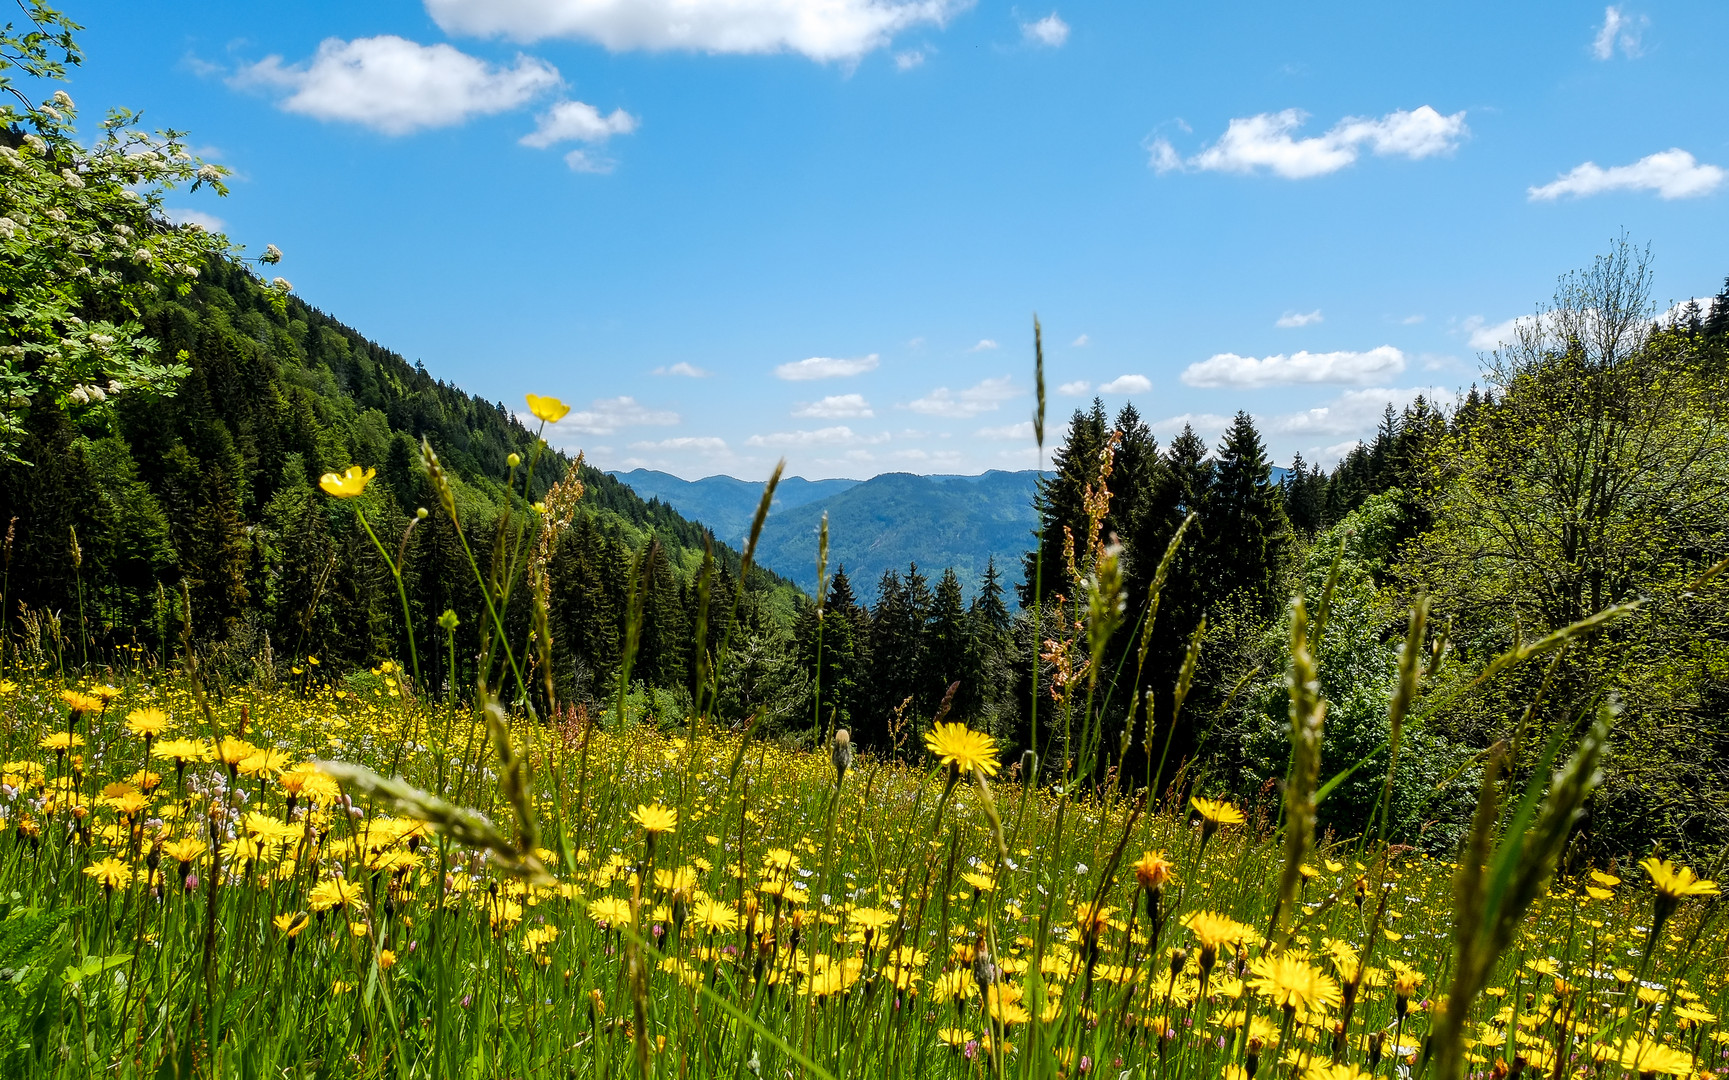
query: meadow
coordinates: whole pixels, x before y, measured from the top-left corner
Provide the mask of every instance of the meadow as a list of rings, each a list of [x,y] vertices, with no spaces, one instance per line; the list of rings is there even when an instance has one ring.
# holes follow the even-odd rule
[[[1361,840],[1321,841],[1301,854],[1294,905],[1276,913],[1288,851],[1276,798],[1247,805],[1034,788],[996,761],[988,736],[937,726],[927,769],[719,734],[669,735],[629,708],[606,729],[575,712],[550,723],[508,725],[513,762],[502,762],[484,715],[405,698],[402,671],[388,664],[342,679],[304,667],[292,686],[239,688],[214,700],[183,674],[143,668],[107,683],[30,672],[3,683],[0,785],[0,1032],[7,1076],[1129,1076],[1418,1076],[1437,1068],[1435,1029],[1475,927],[1457,922],[1457,865]],[[1724,964],[1729,948],[1711,883],[1657,862],[1564,874],[1531,899],[1460,1026],[1463,1067],[1496,1075],[1710,1075],[1729,1055]]]

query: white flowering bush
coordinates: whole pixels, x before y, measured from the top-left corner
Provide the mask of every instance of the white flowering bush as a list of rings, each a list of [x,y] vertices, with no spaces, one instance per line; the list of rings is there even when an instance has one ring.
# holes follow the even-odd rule
[[[187,150],[182,131],[148,132],[136,126],[137,114],[127,110],[110,111],[89,146],[76,138],[76,104],[62,89],[35,106],[26,106],[33,86],[62,78],[81,58],[72,33],[80,27],[39,0],[27,0],[28,27],[0,29],[0,128],[0,462],[15,457],[29,408],[51,406],[76,412],[101,408],[118,393],[171,394],[187,370],[181,357],[163,357],[138,320],[145,306],[160,295],[187,294],[206,260],[236,254],[226,238],[193,224],[173,225],[163,208],[163,196],[176,189],[226,191],[224,167],[201,162]],[[276,262],[281,255],[272,247],[260,261]]]

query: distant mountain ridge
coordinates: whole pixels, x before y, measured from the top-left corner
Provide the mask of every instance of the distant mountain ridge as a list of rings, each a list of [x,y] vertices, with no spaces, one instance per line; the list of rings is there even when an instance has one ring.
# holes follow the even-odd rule
[[[975,476],[887,473],[867,480],[782,478],[759,545],[758,562],[814,594],[819,528],[824,511],[829,515],[829,573],[844,565],[861,600],[874,601],[878,582],[885,570],[905,571],[910,561],[932,576],[952,565],[968,597],[974,596],[993,557],[1006,586],[1019,580],[1022,557],[1034,541],[1037,518],[1033,503],[1038,471],[991,471]],[[641,469],[611,473],[645,499],[658,499],[684,516],[705,522],[723,541],[741,546],[761,497],[762,485],[722,475],[689,481],[661,472]]]

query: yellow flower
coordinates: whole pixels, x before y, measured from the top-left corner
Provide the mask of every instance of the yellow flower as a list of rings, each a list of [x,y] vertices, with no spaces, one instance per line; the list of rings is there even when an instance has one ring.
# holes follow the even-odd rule
[[[163,849],[164,854],[183,865],[188,864],[199,858],[206,851],[206,846],[203,841],[195,837],[183,837],[164,844]]]
[[[673,832],[677,823],[677,810],[657,804],[642,804],[632,813],[632,817],[650,836]]]
[[[1174,877],[1174,868],[1164,851],[1146,852],[1133,866],[1135,877],[1142,888],[1149,891],[1160,888]]]
[[[109,857],[84,868],[84,873],[99,882],[108,890],[129,885],[133,877],[133,869],[128,863],[117,858]]]
[[[200,761],[209,760],[209,746],[200,740],[182,739],[172,739],[159,742],[152,749],[152,756],[159,759],[174,760],[178,765],[190,761]]]
[[[1228,825],[1241,825],[1247,820],[1241,811],[1228,802],[1195,797],[1191,801],[1191,807],[1200,817],[1203,823],[1209,830]]]
[[[55,732],[42,738],[37,745],[44,749],[60,752],[83,746],[85,741],[82,735],[63,732]]]
[[[305,929],[310,921],[307,913],[303,912],[279,914],[273,918],[273,923],[277,931],[292,939]]]
[[[327,493],[338,498],[351,498],[361,494],[370,480],[375,476],[376,470],[369,468],[363,470],[358,466],[350,466],[343,474],[327,473],[320,478],[320,487]]]
[[[105,700],[98,696],[80,691],[68,689],[61,692],[60,696],[63,702],[75,713],[101,711],[105,704]]]
[[[706,931],[724,933],[737,929],[739,921],[737,914],[730,904],[712,899],[704,899],[697,904],[694,910],[695,921]]]
[[[627,901],[616,897],[600,897],[590,902],[588,906],[589,915],[597,922],[613,926],[629,924],[631,920],[630,908]]]
[[[555,423],[569,413],[571,407],[554,397],[531,394],[525,395],[530,412],[537,418],[548,423]]]
[[[1689,897],[1716,896],[1719,891],[1717,883],[1709,880],[1701,880],[1690,867],[1677,867],[1673,862],[1649,857],[1639,864],[1651,877],[1654,888],[1659,895],[1675,901]]]
[[[1624,1042],[1619,1050],[1620,1065],[1631,1073],[1642,1074],[1657,1073],[1674,1076],[1689,1076],[1692,1071],[1692,1058],[1689,1054],[1669,1047],[1663,1044],[1635,1037]]]
[[[939,1041],[952,1050],[961,1051],[975,1038],[974,1033],[968,1030],[956,1028],[942,1028],[937,1032]]]
[[[315,886],[308,897],[308,906],[314,911],[324,911],[336,908],[351,908],[357,911],[364,911],[366,907],[360,886],[342,879],[328,879]]]
[[[925,738],[926,746],[941,764],[951,765],[961,772],[980,772],[987,777],[996,775],[998,771],[995,740],[988,734],[968,729],[963,723],[937,723]]]
[[[1341,999],[1340,987],[1332,978],[1304,960],[1283,953],[1273,956],[1256,957],[1251,963],[1251,987],[1270,998],[1279,1006],[1298,1007],[1311,1010],[1337,1005]]]
[[[1223,945],[1234,944],[1258,938],[1258,933],[1252,928],[1224,915],[1203,910],[1190,913],[1183,918],[1182,922],[1192,933],[1203,950],[1216,950]]]
[[[132,711],[126,717],[126,728],[136,735],[147,738],[153,738],[161,734],[166,728],[169,722],[168,714],[159,708],[145,708]]]

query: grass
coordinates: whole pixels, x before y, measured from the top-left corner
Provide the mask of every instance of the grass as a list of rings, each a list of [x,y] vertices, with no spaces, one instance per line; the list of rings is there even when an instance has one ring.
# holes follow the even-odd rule
[[[1435,1067],[1429,1039],[1438,994],[1456,974],[1455,865],[1347,841],[1306,851],[1295,911],[1273,923],[1286,854],[1276,805],[1247,805],[1241,825],[1209,805],[1205,821],[1181,804],[1143,809],[1127,797],[1065,798],[1015,782],[862,760],[840,775],[830,754],[790,753],[767,741],[669,735],[644,723],[513,725],[513,748],[530,763],[533,813],[565,829],[531,849],[545,874],[511,866],[508,837],[457,844],[444,808],[404,818],[386,787],[342,788],[309,762],[335,759],[399,773],[405,782],[512,821],[487,728],[468,711],[406,705],[398,672],[386,666],[361,679],[296,691],[244,690],[206,709],[184,676],[154,672],[70,688],[36,675],[6,685],[1,723],[0,1032],[7,1076],[855,1076],[1190,1076],[1416,1074]],[[1726,940],[1713,898],[1683,899],[1652,939],[1654,897],[1641,872],[1598,872],[1540,891],[1491,965],[1462,1033],[1465,1066],[1550,1075],[1682,1074],[1723,1066]],[[169,725],[147,741],[126,718],[159,708]],[[1217,933],[1202,911],[1240,923],[1208,952],[1196,932]],[[645,833],[642,806],[676,813],[670,832]],[[1173,875],[1152,897],[1146,872],[1163,852]]]

